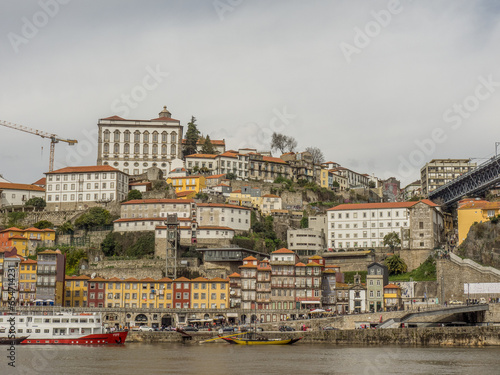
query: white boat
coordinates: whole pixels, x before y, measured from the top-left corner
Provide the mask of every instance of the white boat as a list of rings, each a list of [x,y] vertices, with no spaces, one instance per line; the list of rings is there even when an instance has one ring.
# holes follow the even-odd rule
[[[102,323],[102,316],[98,313],[45,312],[28,313],[15,314],[3,313],[0,317],[0,338],[9,338],[27,336],[20,344],[61,344],[92,345],[123,344],[129,331],[123,331],[107,333]]]

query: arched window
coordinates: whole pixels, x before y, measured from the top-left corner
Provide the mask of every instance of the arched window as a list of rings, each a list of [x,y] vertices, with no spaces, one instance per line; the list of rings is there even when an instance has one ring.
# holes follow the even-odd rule
[[[115,130],[114,133],[114,142],[119,142],[120,140],[120,132],[119,130]]]
[[[172,132],[171,135],[171,143],[174,144],[176,143],[177,138],[177,134],[176,132]]]
[[[156,155],[157,153],[158,155],[158,146],[157,144],[153,144],[152,147],[152,154]]]
[[[124,133],[124,142],[129,142],[130,140],[130,131],[126,130]]]
[[[158,143],[158,132],[156,131],[153,132],[153,137],[152,141],[156,143],[157,141]]]
[[[143,149],[143,154],[148,154],[149,150],[148,144],[144,144]]]
[[[124,145],[124,154],[129,154],[130,150],[130,147],[128,143]]]
[[[167,142],[167,138],[168,134],[166,131],[163,131],[162,134],[162,142],[165,143]]]
[[[167,154],[167,145],[163,144],[161,148],[161,153],[163,154]]]
[[[177,146],[173,145],[171,147],[171,155],[175,155],[176,153],[176,147]]]
[[[149,142],[149,132],[147,131],[146,130],[143,134],[143,142]]]
[[[140,142],[140,133],[139,131],[135,131],[134,134],[134,142]]]
[[[114,153],[117,154],[119,153],[119,143],[115,143],[114,146]]]
[[[140,148],[139,144],[135,144],[134,147],[134,154],[139,154],[140,150]]]
[[[109,153],[109,144],[107,143],[105,143],[103,149],[104,153],[107,153],[105,154]]]
[[[105,130],[104,133],[104,140],[105,142],[109,142],[110,137],[110,133],[109,130]]]

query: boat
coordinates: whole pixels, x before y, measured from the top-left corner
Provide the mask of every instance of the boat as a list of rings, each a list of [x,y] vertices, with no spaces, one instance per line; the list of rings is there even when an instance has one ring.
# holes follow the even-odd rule
[[[219,336],[219,338],[231,344],[244,345],[290,345],[296,343],[304,337],[283,339],[279,338],[273,339],[265,337],[261,335],[251,335],[247,337],[224,336]]]
[[[20,337],[16,337],[12,338],[8,337],[0,337],[0,345],[17,345],[29,337],[30,336],[22,336]]]
[[[129,331],[106,332],[106,328],[102,325],[102,316],[98,313],[47,312],[29,312],[14,314],[4,313],[4,315],[0,315],[0,340],[4,340],[8,343],[13,340],[9,338],[9,332],[13,332],[17,335],[22,335],[26,334],[28,336],[19,336],[18,339],[23,339],[19,344],[29,344],[34,345],[38,344],[95,345],[123,344]]]

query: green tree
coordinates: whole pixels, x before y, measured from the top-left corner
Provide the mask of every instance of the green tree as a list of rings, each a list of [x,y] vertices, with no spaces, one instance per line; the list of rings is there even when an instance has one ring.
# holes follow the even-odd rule
[[[214,147],[210,139],[209,135],[208,134],[204,140],[203,145],[201,151],[202,154],[216,154],[215,148]]]
[[[60,234],[70,234],[74,232],[74,228],[71,222],[69,221],[67,221],[57,228],[57,233]]]
[[[186,142],[184,146],[183,152],[184,156],[195,154],[197,149],[197,143],[199,139],[200,134],[197,128],[196,121],[196,117],[192,116],[191,120],[188,124],[188,128],[186,134]]]
[[[45,220],[41,220],[33,225],[35,228],[40,229],[53,228],[54,224],[52,222]]]
[[[387,234],[386,234],[383,239],[384,246],[389,246],[391,249],[392,252],[396,246],[397,247],[400,246],[401,242],[401,241],[398,234],[395,232],[391,232]]]
[[[335,188],[339,188],[340,186],[338,182],[337,181],[333,181],[332,186]]]
[[[127,201],[139,199],[142,199],[142,194],[139,190],[135,189],[133,189],[129,191],[127,197]]]
[[[46,207],[46,203],[44,199],[41,197],[34,197],[32,198],[31,198],[25,202],[25,206],[33,206],[36,208],[42,209]]]
[[[75,227],[82,228],[88,231],[89,229],[101,226],[109,225],[113,224],[112,223],[110,212],[100,207],[93,207],[86,213],[82,214],[79,218],[75,220]]]
[[[105,256],[110,256],[117,255],[119,246],[118,242],[115,240],[114,233],[110,231],[101,244],[101,249],[103,252]]]
[[[308,215],[306,210],[303,211],[303,216],[300,222],[300,227],[303,228],[308,228]]]
[[[236,176],[237,178],[236,174],[232,173],[227,173],[226,175],[226,179],[231,180],[236,180]]]
[[[402,274],[407,272],[407,266],[403,259],[400,256],[396,254],[392,256],[387,258],[386,257],[385,263],[388,268],[390,276],[391,275],[395,275]]]
[[[20,226],[20,223],[26,218],[27,214],[28,213],[24,212],[18,211],[20,212],[12,212],[8,213],[8,224],[6,224],[10,227],[16,227]]]
[[[369,181],[369,188],[375,188],[376,186],[375,182],[373,181]]]

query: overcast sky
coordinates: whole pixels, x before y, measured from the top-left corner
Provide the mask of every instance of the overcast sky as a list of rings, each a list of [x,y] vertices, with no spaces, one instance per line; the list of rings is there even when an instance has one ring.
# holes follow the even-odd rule
[[[320,147],[327,159],[362,173],[374,174],[381,178],[396,176],[404,185],[418,179],[424,163],[435,158],[488,158],[494,155],[498,132],[500,93],[500,1],[331,1],[259,0],[83,1],[51,0],[31,1],[3,0],[0,4],[0,119],[78,140],[78,146],[72,148],[62,143],[56,146],[56,166],[96,164],[97,148],[92,140],[99,118],[117,115],[131,119],[156,119],[164,104],[184,126],[193,115],[197,118],[199,130],[213,138],[225,138],[227,148],[254,147],[260,150],[269,149],[271,133],[277,131],[296,137],[300,151],[309,146]],[[0,174],[14,182],[33,183],[48,170],[50,141],[0,126]]]

